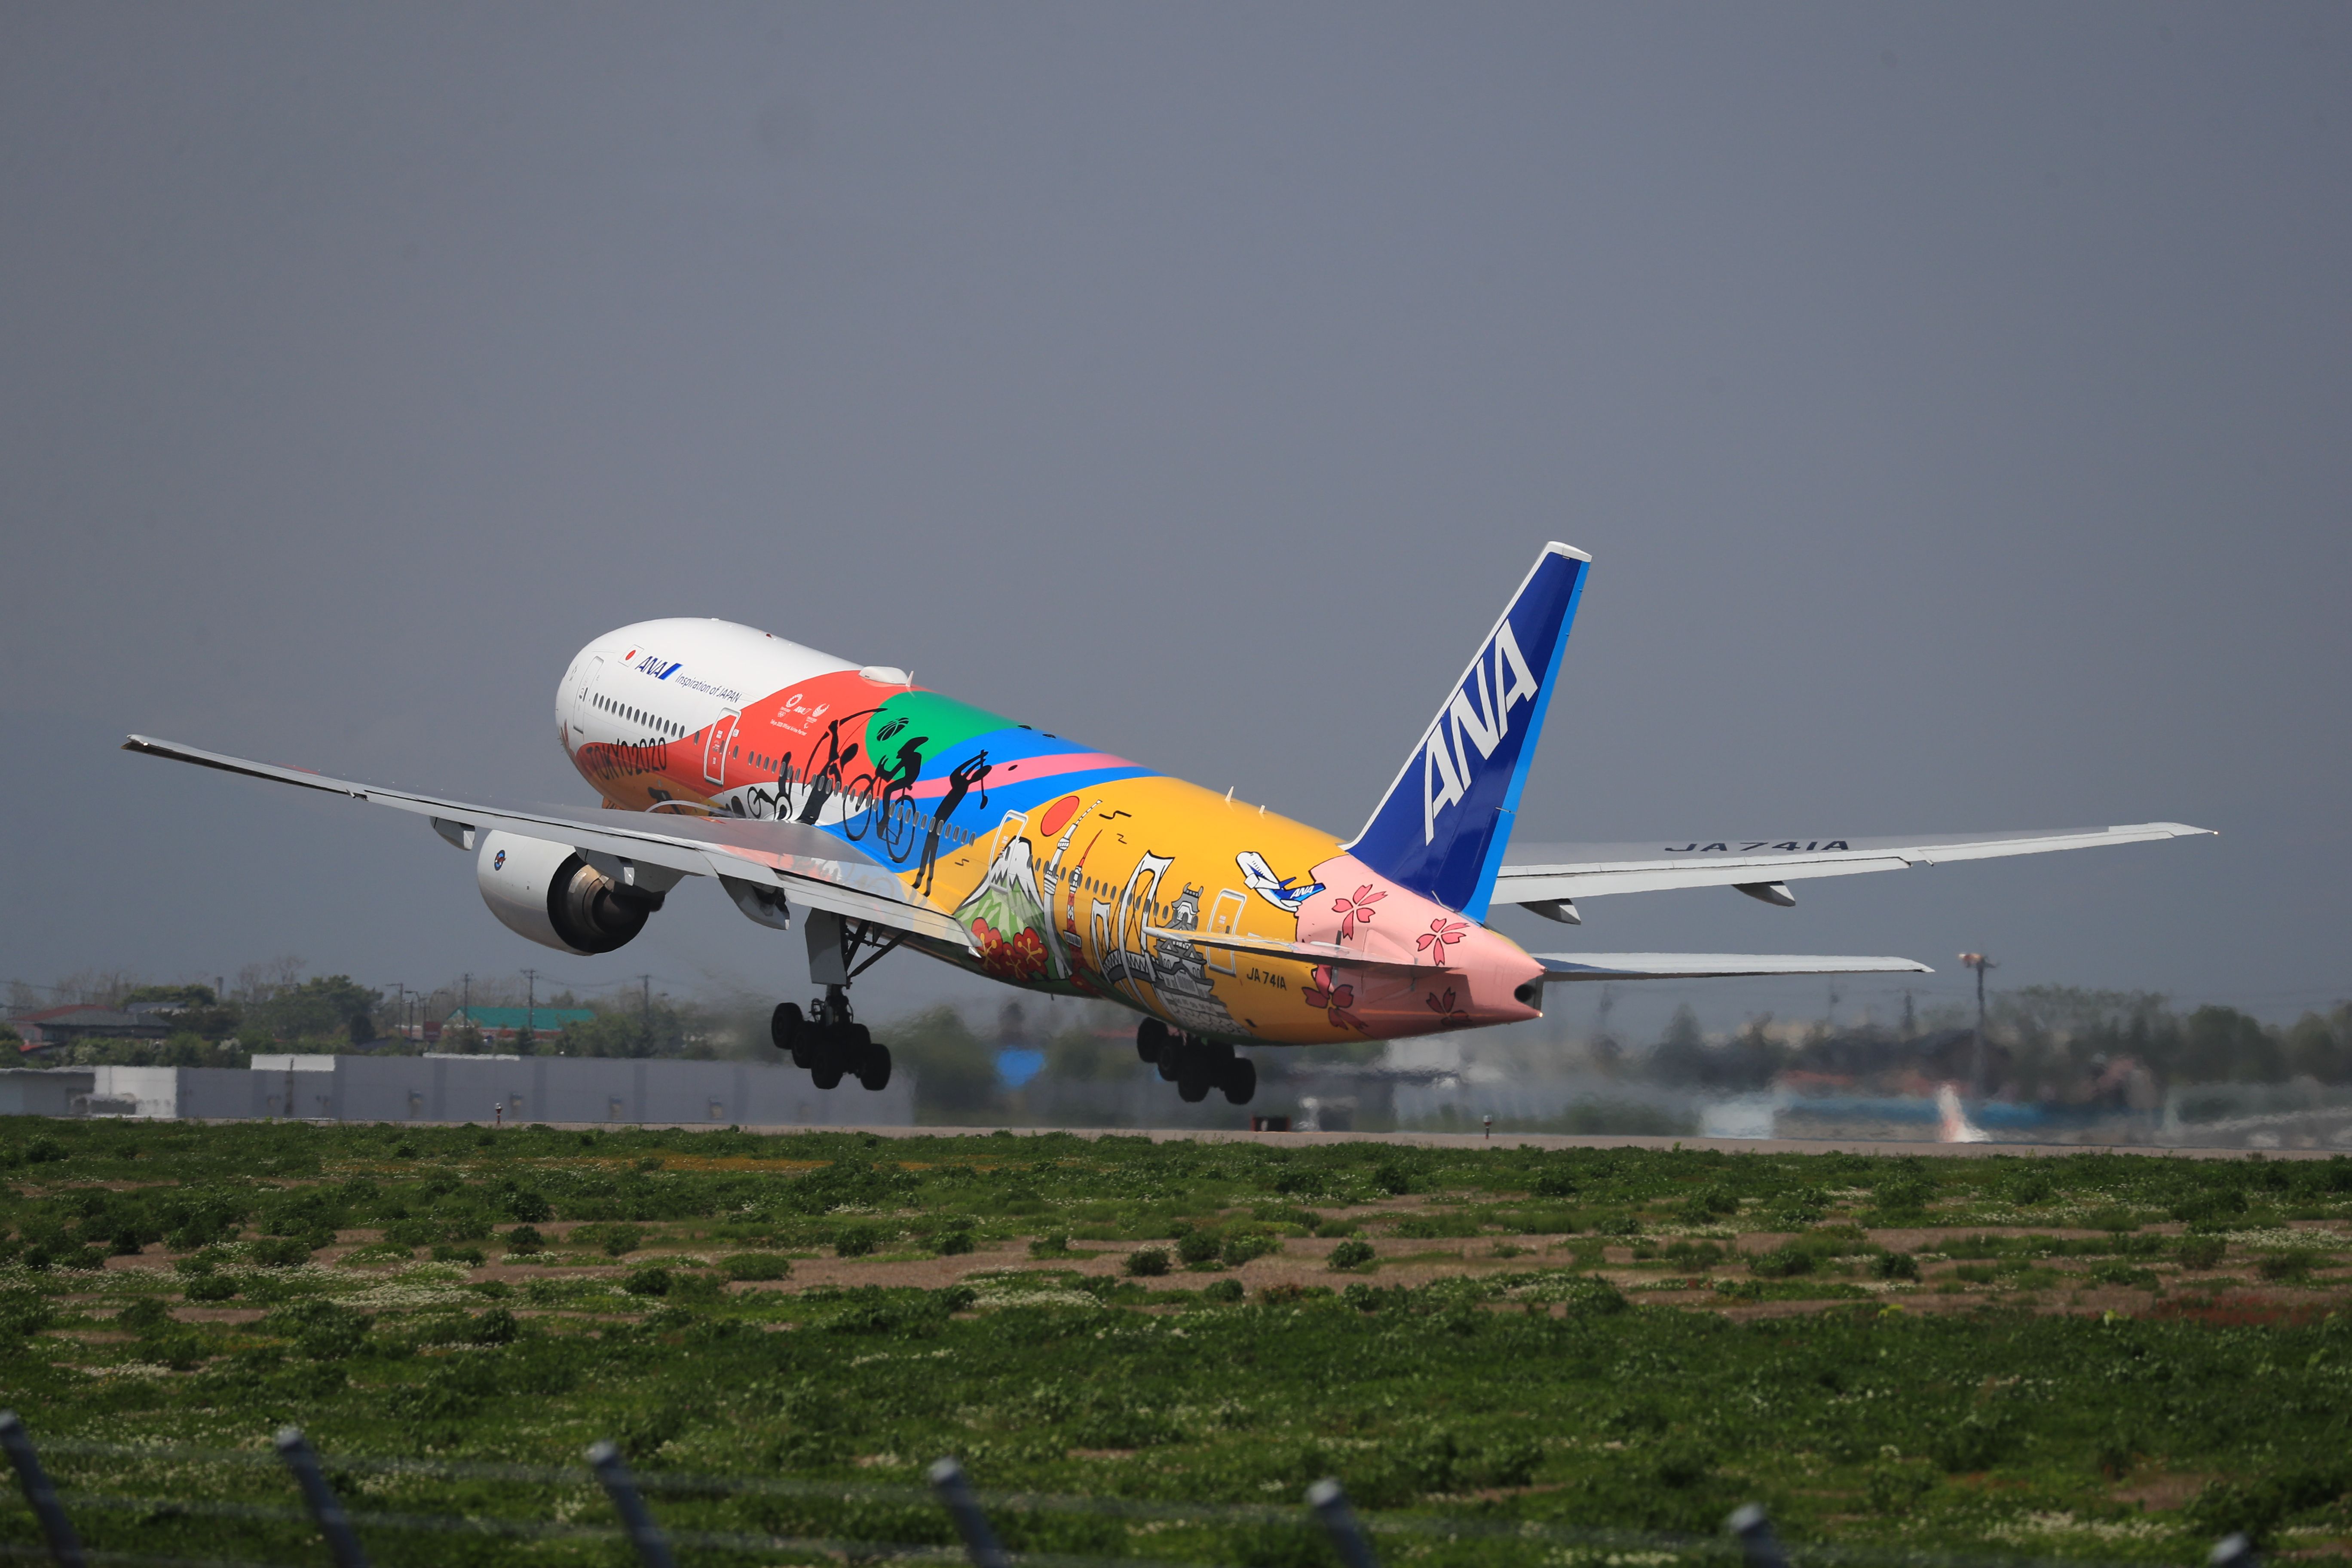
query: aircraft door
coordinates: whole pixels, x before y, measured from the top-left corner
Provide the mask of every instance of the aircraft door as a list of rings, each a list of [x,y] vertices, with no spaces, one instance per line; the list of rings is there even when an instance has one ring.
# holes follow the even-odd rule
[[[726,781],[726,767],[730,749],[733,742],[740,715],[736,710],[728,710],[709,727],[706,746],[704,771],[706,781],[722,786]]]
[[[1230,889],[1222,889],[1213,901],[1207,930],[1212,934],[1231,934],[1239,931],[1239,921],[1246,907],[1245,894]],[[1230,975],[1236,972],[1234,949],[1211,947],[1206,952],[1206,967]]]
[[[567,722],[572,734],[584,734],[586,730],[584,721],[590,703],[590,696],[601,676],[604,661],[600,656],[584,662],[569,715],[559,712],[559,738],[562,739]]]

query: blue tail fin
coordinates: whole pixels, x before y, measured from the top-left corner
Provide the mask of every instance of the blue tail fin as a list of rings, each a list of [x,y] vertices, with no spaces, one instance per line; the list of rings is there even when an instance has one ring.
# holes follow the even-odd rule
[[[1588,571],[1591,557],[1556,542],[1546,548],[1349,851],[1373,869],[1475,920],[1483,921]]]

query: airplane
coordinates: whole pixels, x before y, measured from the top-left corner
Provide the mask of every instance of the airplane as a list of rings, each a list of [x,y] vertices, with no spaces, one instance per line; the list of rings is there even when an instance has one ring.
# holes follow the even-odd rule
[[[497,806],[367,784],[132,734],[123,749],[337,795],[426,816],[442,839],[475,855],[479,892],[499,921],[532,942],[580,956],[614,952],[632,941],[687,879],[709,877],[753,922],[804,934],[813,999],[774,1006],[771,1039],[825,1091],[850,1076],[873,1091],[890,1081],[892,1055],[854,1015],[850,987],[879,958],[903,946],[1029,991],[1114,1000],[1139,1014],[1134,1048],[1186,1102],[1252,1100],[1257,1066],[1237,1050],[1389,1038],[1521,1022],[1540,1016],[1548,986],[1603,981],[1931,971],[1902,957],[1528,952],[1486,921],[1497,903],[1577,926],[1581,900],[1626,893],[1718,886],[1785,908],[1794,880],[2200,835],[2209,830],[2169,822],[2054,832],[1863,837],[1848,834],[1684,835],[1637,845],[1513,847],[1511,831],[1591,563],[1583,551],[1547,543],[1360,831],[1349,840],[917,685],[904,668],[849,663],[752,627],[713,619],[656,619],[618,627],[579,650],[554,695],[558,742],[600,802],[596,809]]]

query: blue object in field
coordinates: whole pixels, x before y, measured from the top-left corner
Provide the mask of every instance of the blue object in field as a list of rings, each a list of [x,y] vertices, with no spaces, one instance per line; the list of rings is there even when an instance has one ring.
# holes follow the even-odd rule
[[[996,1070],[1001,1081],[1008,1088],[1018,1089],[1037,1076],[1045,1066],[1045,1058],[1044,1051],[1024,1047],[1001,1049],[996,1056]]]
[[[1925,1122],[1937,1121],[1939,1112],[1933,1099],[1923,1097],[1873,1097],[1855,1095],[1827,1095],[1792,1099],[1779,1107],[1784,1110],[1828,1117]],[[2064,1108],[1989,1100],[1968,1106],[1968,1115],[1980,1126],[2034,1127],[2063,1119],[2058,1112]]]

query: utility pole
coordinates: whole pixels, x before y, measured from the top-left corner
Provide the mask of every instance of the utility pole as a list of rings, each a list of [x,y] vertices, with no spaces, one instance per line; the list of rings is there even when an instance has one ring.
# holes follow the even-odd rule
[[[646,1048],[650,1052],[652,1046],[652,1036],[650,1021],[650,974],[641,974],[641,1023]]]
[[[1971,1098],[1980,1100],[1984,1095],[1986,1003],[1985,991],[1985,974],[1988,970],[1998,965],[1985,954],[1969,952],[1958,955],[1959,962],[1976,972],[1977,1006],[1978,1016],[1972,1050],[1971,1083]]]
[[[518,1039],[524,1042],[535,1042],[534,1029],[535,1020],[535,994],[536,970],[528,968],[521,971],[527,980],[527,1005],[523,1028]]]

